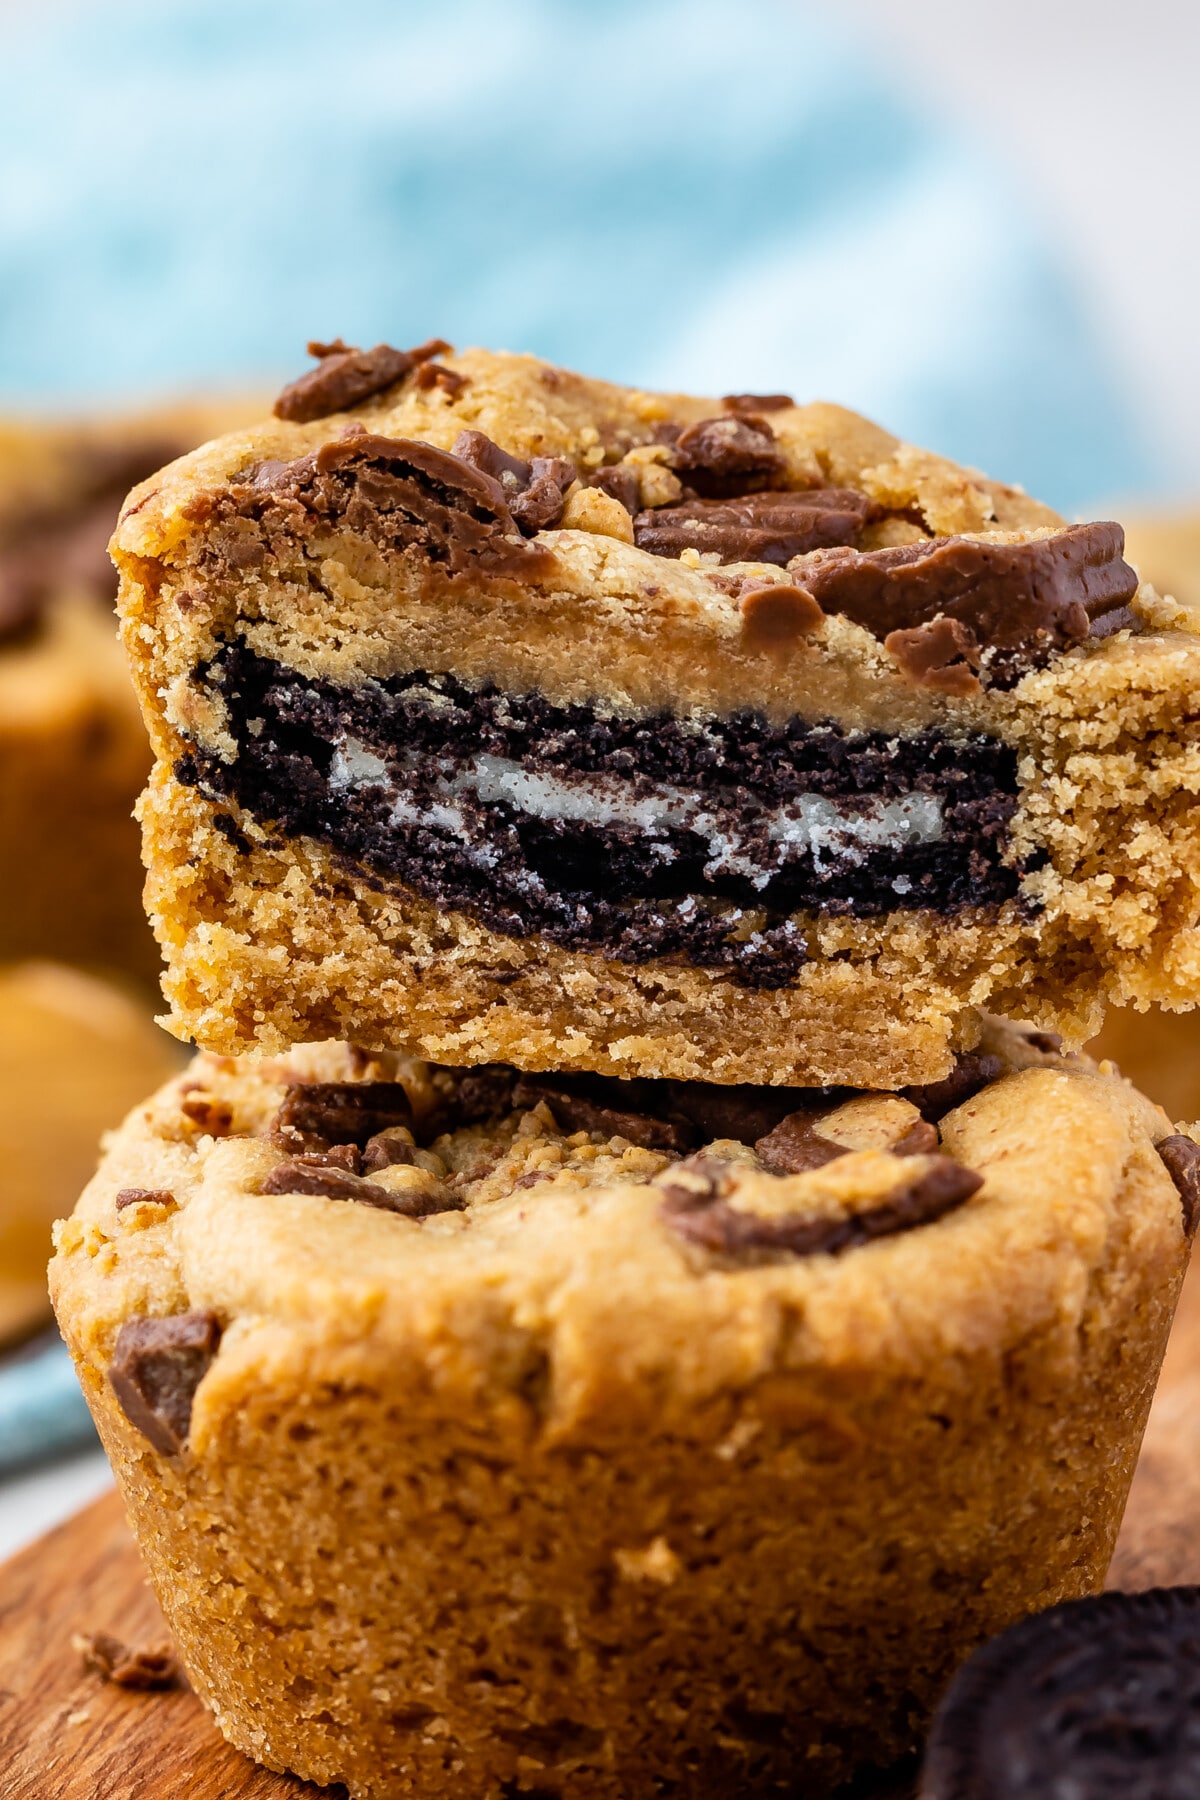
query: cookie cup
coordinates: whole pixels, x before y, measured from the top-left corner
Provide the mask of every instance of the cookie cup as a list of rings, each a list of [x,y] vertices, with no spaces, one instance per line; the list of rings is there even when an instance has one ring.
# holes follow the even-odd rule
[[[357,1800],[534,1792],[609,1797],[829,1791],[859,1768],[886,1765],[915,1747],[951,1672],[975,1645],[1028,1612],[1102,1585],[1187,1256],[1180,1196],[1154,1147],[1169,1123],[1122,1081],[1052,1060],[1005,1075],[941,1120],[942,1151],[983,1176],[979,1190],[934,1221],[836,1254],[720,1253],[688,1239],[670,1202],[690,1177],[666,1158],[580,1133],[559,1143],[535,1119],[490,1166],[461,1209],[418,1220],[320,1195],[261,1192],[283,1154],[264,1135],[286,1082],[354,1068],[350,1051],[255,1066],[207,1056],[125,1123],[60,1238],[51,1278],[55,1303],[150,1575],[193,1685],[228,1740],[267,1766],[346,1786]],[[191,1314],[216,1321],[180,1447],[154,1447],[119,1403],[112,1379],[118,1334],[134,1320]],[[807,1174],[775,1178],[726,1142],[728,1204],[761,1217],[840,1217],[869,1212],[935,1160],[864,1148]]]

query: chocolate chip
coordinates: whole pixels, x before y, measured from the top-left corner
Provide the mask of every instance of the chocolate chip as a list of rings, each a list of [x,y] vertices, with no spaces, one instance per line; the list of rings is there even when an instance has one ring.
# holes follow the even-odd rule
[[[452,453],[500,484],[513,518],[527,536],[557,524],[561,516],[567,490],[578,476],[574,464],[564,457],[537,457],[527,461],[506,451],[481,431],[470,429],[459,432]]]
[[[365,1172],[372,1173],[392,1166],[414,1166],[416,1158],[415,1148],[410,1130],[403,1127],[393,1127],[373,1135],[368,1141],[362,1155],[362,1167]]]
[[[901,1137],[894,1143],[888,1147],[891,1154],[900,1157],[923,1155],[936,1153],[939,1149],[940,1139],[936,1126],[923,1118],[913,1122]]]
[[[937,1221],[962,1203],[982,1185],[983,1177],[946,1157],[940,1157],[892,1190],[880,1204],[859,1214],[832,1218],[797,1213],[766,1217],[738,1209],[725,1200],[676,1185],[664,1187],[663,1216],[678,1235],[695,1246],[742,1263],[773,1259],[779,1256],[835,1255]]]
[[[687,548],[718,555],[723,563],[748,561],[785,565],[797,556],[822,547],[853,544],[873,507],[865,495],[841,489],[813,489],[801,491],[755,493],[728,500],[687,499],[638,513],[633,523],[637,547],[656,555],[677,557]],[[809,583],[799,576],[798,583],[808,590]]]
[[[1046,1054],[1061,1054],[1063,1046],[1063,1039],[1060,1033],[1033,1029],[1024,1029],[1023,1035],[1026,1042],[1032,1047]]]
[[[979,643],[972,631],[959,620],[941,616],[913,628],[890,631],[884,640],[884,648],[914,685],[957,696],[980,692],[980,683],[975,672],[981,660]]]
[[[166,1317],[140,1317],[126,1321],[119,1330],[108,1372],[109,1382],[124,1414],[158,1452],[168,1456],[181,1450],[187,1441],[195,1392],[217,1353],[222,1331],[217,1318],[212,1311],[194,1311]]]
[[[431,361],[423,361],[418,368],[415,377],[415,384],[418,389],[427,391],[436,386],[443,390],[451,400],[456,399],[463,389],[470,385],[470,377],[443,364]]]
[[[742,624],[742,642],[751,650],[789,648],[799,639],[809,636],[823,623],[824,615],[820,607],[807,591],[793,584],[781,584],[765,586],[752,586],[741,593],[738,603]]]
[[[191,1095],[181,1101],[180,1110],[200,1131],[216,1138],[229,1134],[233,1121],[233,1109],[231,1104],[208,1094],[199,1093]]]
[[[845,1147],[821,1136],[817,1128],[820,1120],[828,1114],[797,1111],[788,1115],[769,1133],[756,1141],[754,1147],[759,1160],[768,1171],[783,1176],[814,1170],[848,1153]]]
[[[720,403],[728,412],[758,414],[791,408],[796,404],[792,396],[783,393],[765,394],[755,394],[750,393],[724,395]]]
[[[273,406],[277,418],[306,424],[346,410],[400,381],[419,364],[450,350],[450,345],[437,338],[413,350],[399,350],[382,343],[367,351],[345,345],[340,338],[328,344],[309,342],[308,353],[318,359],[318,366],[284,388]]]
[[[441,1184],[431,1182],[429,1186],[394,1192],[361,1177],[327,1165],[320,1156],[292,1158],[276,1165],[262,1182],[258,1192],[265,1195],[305,1195],[335,1200],[348,1200],[377,1209],[416,1219],[447,1211],[463,1209],[464,1201]]]
[[[331,1145],[355,1145],[362,1149],[373,1136],[399,1124],[411,1128],[413,1116],[407,1090],[398,1082],[368,1083],[292,1083],[272,1122],[271,1139],[283,1149],[295,1151],[325,1150]]]
[[[1200,1219],[1200,1145],[1184,1134],[1172,1134],[1160,1141],[1156,1147],[1160,1157],[1180,1195],[1185,1233],[1190,1238],[1194,1235]]]
[[[1183,1800],[1200,1792],[1200,1588],[1177,1587],[1130,1594],[1113,1592],[1060,1604],[1016,1624],[977,1650],[955,1677],[933,1721],[919,1788],[923,1800],[1102,1800]]]
[[[671,465],[701,497],[722,498],[771,487],[787,472],[787,460],[765,419],[734,415],[702,420],[685,428],[675,441]]]
[[[962,1052],[957,1056],[951,1073],[941,1081],[899,1089],[900,1097],[915,1105],[927,1121],[938,1124],[945,1115],[1006,1073],[1008,1065],[1001,1057],[983,1052]]]
[[[1123,561],[1124,534],[1118,524],[1098,522],[1067,527],[1049,537],[1004,543],[949,537],[865,552],[842,546],[811,555],[794,573],[827,613],[841,613],[885,641],[895,632],[909,632],[942,616],[956,621],[971,634],[963,655],[986,661],[989,672],[1006,681],[1045,661],[1051,653],[1087,638],[1093,621],[1132,598],[1138,586],[1136,573]]]
[[[118,1212],[130,1206],[143,1203],[165,1206],[174,1206],[176,1202],[174,1194],[170,1190],[134,1188],[125,1188],[118,1191],[115,1197],[115,1208]]]
[[[181,1670],[169,1647],[137,1648],[126,1645],[118,1638],[106,1632],[76,1634],[72,1639],[72,1648],[79,1654],[86,1669],[100,1675],[105,1682],[134,1691],[161,1691],[181,1685]]]
[[[694,1131],[684,1121],[669,1121],[601,1104],[551,1079],[521,1075],[513,1092],[513,1106],[534,1108],[541,1101],[548,1106],[560,1130],[567,1134],[581,1130],[609,1138],[620,1137],[637,1146],[681,1155],[696,1142]]]
[[[639,508],[640,483],[637,469],[630,464],[619,463],[598,469],[584,478],[584,485],[598,489],[613,497],[632,515],[636,515]]]
[[[481,1123],[490,1123],[512,1110],[514,1086],[518,1078],[516,1070],[507,1064],[481,1064],[463,1071],[445,1071],[457,1078],[444,1120],[439,1121],[439,1130],[450,1130]]]

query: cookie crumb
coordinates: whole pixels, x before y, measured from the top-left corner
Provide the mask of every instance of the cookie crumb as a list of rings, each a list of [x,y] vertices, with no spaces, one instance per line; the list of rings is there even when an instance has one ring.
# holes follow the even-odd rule
[[[72,1650],[81,1657],[84,1668],[99,1675],[103,1681],[131,1690],[160,1691],[179,1686],[182,1678],[179,1666],[169,1647],[164,1644],[146,1648],[127,1645],[114,1635],[104,1632],[74,1634],[71,1640]],[[86,1721],[91,1715],[86,1709],[68,1716],[67,1722],[73,1724]]]

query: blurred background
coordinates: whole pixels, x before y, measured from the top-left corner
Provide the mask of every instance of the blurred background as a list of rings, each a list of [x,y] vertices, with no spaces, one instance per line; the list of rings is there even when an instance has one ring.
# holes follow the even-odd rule
[[[106,1480],[60,1351],[41,1335],[47,1221],[73,1204],[99,1133],[170,1070],[176,1051],[151,1023],[153,950],[138,910],[137,836],[127,817],[147,759],[112,638],[112,584],[102,547],[127,486],[199,439],[255,413],[302,366],[308,337],[411,344],[432,336],[535,353],[621,382],[710,392],[775,390],[857,406],[901,434],[1033,491],[1068,514],[1127,518],[1134,560],[1161,586],[1200,602],[1200,359],[1197,355],[1200,9],[1192,0],[1011,0],[1001,12],[938,0],[759,0],[740,6],[705,0],[360,1],[351,11],[295,0],[0,0],[0,865],[0,1337],[9,1347],[0,1400],[0,1553]],[[1200,1032],[1140,1022],[1106,1043],[1178,1118],[1200,1114]]]

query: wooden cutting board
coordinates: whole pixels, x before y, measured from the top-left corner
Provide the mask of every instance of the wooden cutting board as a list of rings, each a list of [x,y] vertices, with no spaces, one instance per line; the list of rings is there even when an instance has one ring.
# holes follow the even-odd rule
[[[185,1687],[158,1693],[125,1692],[85,1670],[71,1640],[76,1634],[106,1632],[135,1647],[151,1647],[167,1641],[163,1620],[143,1578],[116,1496],[109,1494],[0,1569],[0,1791],[6,1800],[134,1800],[293,1800],[342,1794],[261,1770],[223,1743],[196,1697]],[[1128,1589],[1200,1580],[1200,1274],[1198,1263],[1185,1288],[1110,1576],[1110,1586]],[[873,1800],[900,1800],[912,1787],[904,1782],[872,1788]]]

